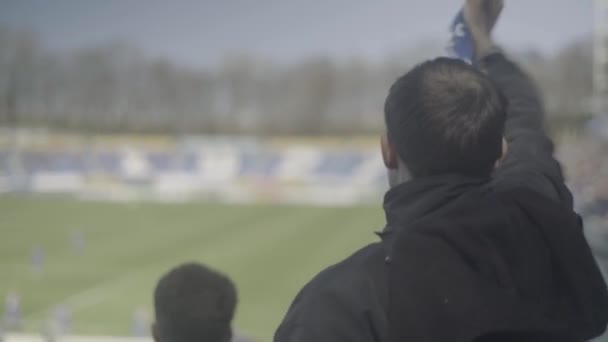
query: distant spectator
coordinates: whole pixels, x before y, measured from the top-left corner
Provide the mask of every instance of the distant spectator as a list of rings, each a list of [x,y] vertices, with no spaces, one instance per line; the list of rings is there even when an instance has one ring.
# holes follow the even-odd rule
[[[152,326],[153,339],[157,342],[217,342],[242,341],[246,340],[233,338],[233,333],[231,325],[237,303],[237,294],[235,286],[228,277],[197,263],[186,263],[172,269],[159,280],[154,293],[155,321]]]
[[[149,333],[149,322],[147,313],[145,309],[141,308],[135,310],[133,316],[133,323],[132,330],[133,336],[138,337],[147,337]]]
[[[21,302],[19,297],[16,293],[11,291],[6,297],[5,302],[4,322],[3,326],[8,330],[17,331],[21,330],[22,325],[21,318]]]
[[[73,251],[77,254],[81,254],[84,252],[85,246],[85,237],[83,232],[81,231],[76,231],[71,234],[71,243]]]
[[[32,249],[32,265],[35,273],[42,273],[44,266],[44,251],[41,246],[34,246]]]
[[[53,312],[53,320],[55,323],[56,330],[59,335],[65,335],[69,333],[70,329],[71,317],[71,313],[69,308],[65,305],[58,305]]]
[[[60,334],[59,333],[57,325],[54,318],[52,317],[45,321],[42,332],[42,337],[44,342],[53,342],[57,341]]]

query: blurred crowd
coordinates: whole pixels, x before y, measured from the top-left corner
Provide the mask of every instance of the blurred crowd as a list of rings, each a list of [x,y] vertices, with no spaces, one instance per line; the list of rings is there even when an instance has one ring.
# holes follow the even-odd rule
[[[564,137],[558,144],[557,152],[565,171],[570,188],[574,196],[575,207],[584,220],[585,233],[605,276],[608,275],[608,142],[586,137]]]

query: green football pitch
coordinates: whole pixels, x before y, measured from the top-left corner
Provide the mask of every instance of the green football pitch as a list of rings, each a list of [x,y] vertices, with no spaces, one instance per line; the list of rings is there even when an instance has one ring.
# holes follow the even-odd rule
[[[269,341],[294,296],[308,280],[322,269],[349,255],[358,248],[377,239],[372,232],[382,229],[384,221],[380,207],[316,208],[295,206],[253,205],[246,206],[199,203],[178,204],[81,202],[67,199],[0,197],[0,301],[11,291],[20,295],[26,331],[38,332],[51,311],[58,305],[70,307],[72,318],[71,331],[80,334],[109,335],[130,334],[135,309],[143,308],[152,316],[152,291],[157,279],[172,266],[185,261],[200,261],[231,276],[239,289],[239,305],[234,328],[261,341]],[[41,272],[36,272],[32,265],[33,248],[40,248],[45,256]],[[84,234],[84,248],[80,251],[73,246],[73,234]]]

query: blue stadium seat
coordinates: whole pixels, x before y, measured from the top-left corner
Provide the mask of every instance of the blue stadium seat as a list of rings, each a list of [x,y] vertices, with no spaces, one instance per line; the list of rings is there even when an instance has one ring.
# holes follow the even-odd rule
[[[273,177],[278,170],[281,160],[281,155],[274,152],[260,152],[256,153],[246,152],[240,156],[240,164],[239,175],[246,177]]]
[[[30,152],[32,151],[22,153],[22,161],[25,172],[30,174],[37,172],[67,172],[82,173],[85,169],[85,163],[82,155],[78,153],[66,152]]]
[[[193,152],[187,152],[183,154],[179,154],[178,152],[151,152],[146,154],[146,158],[150,165],[154,173],[175,172],[195,173],[198,168],[198,155]]]
[[[24,168],[25,173],[30,174],[38,172],[45,170],[45,166],[48,165],[48,161],[49,157],[45,153],[39,152],[33,152],[23,152],[21,156],[22,160],[23,170]]]
[[[355,152],[332,152],[323,154],[319,163],[313,172],[316,177],[346,177],[351,176],[358,167],[362,165],[366,157],[363,153]]]
[[[111,151],[106,152],[97,152],[93,159],[95,167],[95,171],[99,171],[106,174],[116,176],[120,176],[121,172],[121,157],[119,153]]]
[[[198,167],[198,155],[194,153],[190,152],[188,152],[182,156],[179,168],[181,171],[189,173],[194,173],[197,171]]]
[[[69,152],[56,152],[48,155],[47,164],[45,170],[52,172],[66,172],[83,173],[85,170],[85,163],[82,154]]]
[[[160,173],[170,171],[175,169],[175,157],[171,153],[163,152],[150,152],[146,154],[146,158],[149,163],[151,168],[154,173]]]

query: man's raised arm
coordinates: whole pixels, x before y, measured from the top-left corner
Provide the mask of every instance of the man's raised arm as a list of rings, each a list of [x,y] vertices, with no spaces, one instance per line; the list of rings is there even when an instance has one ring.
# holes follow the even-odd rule
[[[495,172],[494,181],[497,187],[525,186],[572,208],[572,196],[565,185],[561,166],[554,156],[554,144],[544,130],[544,110],[541,96],[532,79],[517,65],[506,57],[491,39],[491,31],[502,9],[503,0],[467,0],[465,7],[465,18],[474,42],[475,60],[480,69],[484,70],[503,92],[509,103],[504,134],[508,144],[508,150],[506,158]]]

